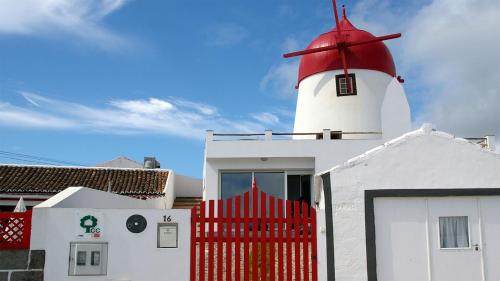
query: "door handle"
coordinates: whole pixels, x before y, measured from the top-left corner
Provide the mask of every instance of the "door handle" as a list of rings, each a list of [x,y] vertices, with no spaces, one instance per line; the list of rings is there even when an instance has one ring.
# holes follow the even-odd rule
[[[472,246],[473,246],[475,251],[479,251],[479,246],[481,245],[477,244],[473,244]]]

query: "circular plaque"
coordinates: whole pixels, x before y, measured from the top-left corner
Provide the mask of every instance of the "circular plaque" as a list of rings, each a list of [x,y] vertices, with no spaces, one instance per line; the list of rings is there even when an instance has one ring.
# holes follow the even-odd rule
[[[140,233],[144,231],[147,225],[147,222],[145,218],[141,215],[136,214],[129,217],[126,222],[126,226],[129,231],[133,233]]]

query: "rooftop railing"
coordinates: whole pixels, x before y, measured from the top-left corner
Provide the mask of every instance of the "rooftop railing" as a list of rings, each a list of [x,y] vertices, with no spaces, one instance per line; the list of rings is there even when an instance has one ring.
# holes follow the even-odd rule
[[[366,139],[372,139],[375,137],[382,137],[382,132],[353,132],[333,131],[326,129],[321,132],[294,133],[286,132],[274,132],[271,130],[267,130],[262,133],[216,133],[212,130],[206,130],[206,142],[215,141],[231,141],[239,140],[250,141],[292,140],[294,136],[312,136],[308,139],[325,140],[329,140],[352,139],[352,136],[356,136],[356,139],[365,139],[362,137],[366,135]],[[473,137],[463,138],[473,143],[478,144],[483,148],[488,150],[495,151],[495,136],[491,135],[483,137]]]
[[[489,135],[491,136],[480,137],[482,138],[474,137],[463,138],[473,143],[480,145],[482,148],[490,150],[495,151],[495,136]]]
[[[284,132],[274,132],[270,130],[267,130],[262,133],[216,133],[211,130],[207,130],[206,135],[206,141],[236,140],[262,140],[269,141],[274,139],[276,140],[291,139],[295,136],[311,136],[311,139],[324,140],[335,140],[347,138],[354,135],[359,136],[367,135],[372,136],[381,136],[383,132],[353,132],[333,131],[325,129],[321,132],[296,133]]]

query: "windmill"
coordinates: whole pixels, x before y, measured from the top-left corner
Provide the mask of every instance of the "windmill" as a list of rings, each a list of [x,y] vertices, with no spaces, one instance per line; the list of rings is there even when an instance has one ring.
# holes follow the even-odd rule
[[[286,58],[294,57],[298,56],[302,56],[315,53],[328,51],[337,50],[341,59],[344,74],[347,87],[347,93],[351,92],[352,86],[349,77],[347,58],[348,54],[348,49],[352,47],[393,39],[401,37],[401,33],[392,34],[383,36],[374,37],[367,40],[350,40],[348,35],[343,32],[342,27],[339,20],[336,0],[332,0],[333,7],[336,26],[335,42],[333,42],[328,46],[320,47],[299,51],[289,53],[282,55]],[[346,18],[346,14],[344,5],[343,7],[343,17]]]

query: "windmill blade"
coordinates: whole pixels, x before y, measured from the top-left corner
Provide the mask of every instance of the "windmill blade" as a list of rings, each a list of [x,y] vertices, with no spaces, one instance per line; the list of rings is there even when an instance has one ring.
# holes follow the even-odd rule
[[[338,15],[337,4],[336,0],[332,0],[332,4],[333,4],[335,20],[337,29],[337,32],[340,38],[341,32],[342,32]]]
[[[347,92],[348,94],[351,93],[351,85],[350,81],[349,76],[347,65],[347,61],[346,57],[345,50],[344,48],[339,48],[339,52],[342,62],[344,73],[345,78],[347,87]]]
[[[361,45],[373,43],[386,40],[395,39],[401,37],[401,33],[397,33],[395,34],[394,34],[383,36],[376,37],[372,39],[369,40],[359,41],[350,42],[346,43],[346,47],[349,47]]]
[[[340,47],[337,45],[333,45],[329,46],[321,47],[311,49],[294,52],[288,53],[283,55],[284,58],[288,58],[298,56],[314,53],[325,51],[338,49]]]

